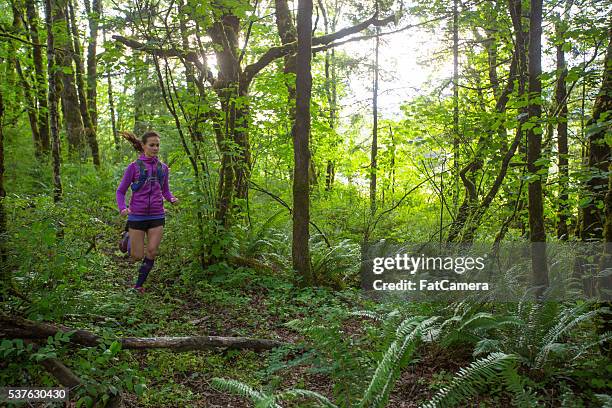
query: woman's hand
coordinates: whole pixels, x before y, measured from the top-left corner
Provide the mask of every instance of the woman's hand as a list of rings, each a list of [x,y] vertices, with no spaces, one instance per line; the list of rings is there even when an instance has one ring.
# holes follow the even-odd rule
[[[178,203],[179,201],[179,199],[178,198],[174,198],[169,202],[174,205]]]
[[[129,208],[126,208],[121,211],[121,215],[124,216],[130,214],[130,212]]]

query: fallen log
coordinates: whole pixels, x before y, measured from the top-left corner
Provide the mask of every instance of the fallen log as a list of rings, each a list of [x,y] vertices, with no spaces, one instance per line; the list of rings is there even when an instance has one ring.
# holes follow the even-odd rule
[[[286,344],[275,340],[243,337],[199,336],[186,336],[184,337],[149,337],[141,338],[133,337],[117,338],[123,349],[138,349],[165,348],[177,351],[184,351],[203,350],[215,348],[223,348],[241,350],[266,351]],[[0,338],[5,339],[45,339],[59,332],[71,332],[70,342],[87,346],[95,346],[102,342],[102,338],[86,330],[77,330],[64,326],[32,321],[27,319],[0,314]]]
[[[57,379],[60,384],[68,388],[72,389],[82,384],[81,379],[77,376],[59,360],[56,358],[49,357],[49,358],[44,359],[39,362],[51,375]],[[39,350],[39,345],[32,341],[26,339],[25,344],[31,344],[34,351]]]
[[[121,338],[121,344],[124,349],[168,348],[177,351],[181,351],[200,350],[212,348],[245,349],[257,351],[264,351],[278,347],[283,344],[277,341],[265,339],[258,339],[243,337],[198,336],[189,336],[187,337],[162,337],[140,338]]]
[[[40,361],[40,364],[53,376],[57,379],[59,383],[65,387],[69,388],[71,392],[83,383],[81,379],[77,376],[66,366],[58,359],[49,357]],[[119,408],[123,406],[121,393],[116,395],[111,396],[106,405],[107,408]],[[31,344],[34,351],[39,350],[39,345],[32,341],[26,339],[25,344]]]

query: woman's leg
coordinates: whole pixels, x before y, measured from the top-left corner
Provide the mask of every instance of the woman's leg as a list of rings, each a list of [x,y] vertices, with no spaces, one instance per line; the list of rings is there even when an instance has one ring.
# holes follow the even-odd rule
[[[129,230],[130,244],[131,248],[130,249],[130,253],[131,257],[135,260],[139,260],[143,259],[144,255],[144,247],[145,231],[130,228]]]
[[[158,254],[158,250],[163,234],[163,226],[159,226],[157,227],[148,229],[147,234],[147,240],[146,257],[149,259],[154,260]]]
[[[154,265],[154,260],[157,254],[157,252],[163,233],[163,226],[147,229],[147,246],[146,255],[143,260],[143,262],[139,270],[139,274],[138,279],[135,285],[135,289],[144,290],[141,289]]]

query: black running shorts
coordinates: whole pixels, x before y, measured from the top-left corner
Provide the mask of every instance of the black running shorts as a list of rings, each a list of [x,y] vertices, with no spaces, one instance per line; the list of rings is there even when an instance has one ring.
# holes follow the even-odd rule
[[[146,231],[149,229],[165,225],[165,218],[156,219],[139,221],[128,221],[127,224],[128,228],[138,230]]]

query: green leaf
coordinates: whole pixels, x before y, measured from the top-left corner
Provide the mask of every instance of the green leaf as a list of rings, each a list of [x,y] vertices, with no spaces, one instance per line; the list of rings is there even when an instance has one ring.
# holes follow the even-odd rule
[[[146,388],[144,384],[140,383],[139,383],[135,385],[134,388],[135,393],[139,396],[142,396],[144,393],[145,388]]]
[[[110,346],[109,349],[112,354],[112,355],[116,355],[121,349],[121,345],[119,342],[115,341],[113,341]]]
[[[593,198],[591,197],[584,197],[582,198],[581,198],[578,204],[580,208],[584,208],[590,205],[593,200]]]
[[[562,48],[563,52],[570,52],[572,48],[572,46],[571,42],[567,41],[563,44]]]
[[[77,401],[76,407],[78,408],[84,405],[85,406],[88,408],[94,407],[93,406],[93,399],[89,396],[84,396]]]

